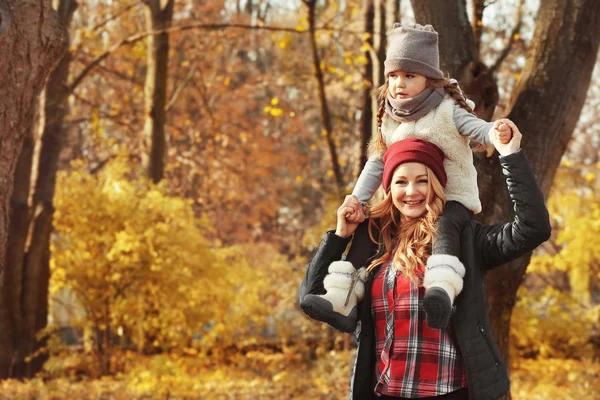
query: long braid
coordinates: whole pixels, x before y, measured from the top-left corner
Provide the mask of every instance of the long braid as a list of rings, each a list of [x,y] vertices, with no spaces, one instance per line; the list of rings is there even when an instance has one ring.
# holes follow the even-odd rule
[[[452,99],[468,112],[472,114],[475,114],[473,109],[468,105],[466,97],[461,89],[458,84],[457,80],[451,80],[446,78],[436,79],[430,79],[429,77],[428,82],[429,87],[436,88],[443,88],[447,94],[449,94]]]
[[[383,121],[383,116],[385,112],[385,99],[381,99],[380,101],[379,99],[379,107],[377,113],[377,123],[378,129],[381,129]]]
[[[471,114],[475,114],[473,109],[469,106],[467,102],[463,92],[456,81],[449,81],[447,85],[444,86],[444,90],[448,93],[453,100],[457,102],[460,106]]]
[[[379,102],[379,107],[377,113],[377,130],[374,135],[368,146],[368,157],[377,156],[383,156],[383,154],[387,149],[387,145],[383,137],[382,131],[383,117],[385,113],[385,104],[388,88],[388,82],[386,81],[382,86],[376,89],[375,93],[377,98]]]
[[[471,114],[475,115],[474,110],[470,107],[464,94],[457,81],[456,80],[452,80],[445,78],[440,79],[429,79],[428,82],[430,87],[439,88],[443,88],[448,95],[462,108]],[[471,144],[472,150],[477,152],[486,151],[486,145],[473,141]]]

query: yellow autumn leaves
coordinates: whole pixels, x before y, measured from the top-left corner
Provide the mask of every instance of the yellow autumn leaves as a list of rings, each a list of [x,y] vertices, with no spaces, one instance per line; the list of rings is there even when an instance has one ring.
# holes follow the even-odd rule
[[[51,246],[51,297],[66,293],[73,294],[84,311],[82,319],[72,322],[92,339],[94,335],[118,335],[129,340],[136,349],[142,351],[181,349],[188,348],[191,338],[197,337],[202,348],[224,347],[254,339],[267,329],[284,337],[303,331],[309,322],[298,313],[289,314],[294,307],[296,289],[303,271],[289,266],[301,264],[279,253],[275,248],[267,244],[250,243],[241,245],[212,247],[204,237],[212,228],[193,214],[190,201],[168,195],[163,185],[154,185],[142,178],[127,157],[117,157],[95,174],[87,172],[82,165],[74,166],[73,171],[59,174],[55,202],[54,234]]]
[[[268,113],[272,116],[277,117],[282,115],[284,110],[278,107],[279,101],[279,99],[275,97],[271,99],[270,105],[264,107],[263,112]]]
[[[194,216],[188,201],[167,195],[163,187],[152,185],[144,179],[127,179],[133,174],[126,158],[117,158],[97,174],[90,174],[81,168],[59,175],[55,201],[54,234],[51,246],[52,254],[51,264],[52,274],[50,291],[53,295],[64,291],[74,293],[87,315],[81,323],[83,329],[125,332],[139,350],[152,347],[167,348],[185,343],[198,327],[225,306],[225,300],[215,295],[226,281],[219,272],[220,266],[203,238],[203,223]]]
[[[538,249],[528,266],[529,281],[519,289],[519,301],[513,311],[511,341],[517,353],[533,354],[548,358],[582,358],[589,357],[595,351],[591,346],[592,327],[600,320],[600,307],[594,297],[600,286],[600,191],[600,182],[597,181],[594,166],[583,168],[565,160],[558,170],[553,190],[547,202],[553,224],[553,235],[549,242]]]

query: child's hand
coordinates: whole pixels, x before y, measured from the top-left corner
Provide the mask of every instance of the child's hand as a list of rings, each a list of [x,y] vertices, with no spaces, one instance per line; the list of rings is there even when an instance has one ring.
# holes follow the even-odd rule
[[[496,149],[501,156],[505,156],[513,153],[518,151],[521,147],[521,143],[522,135],[516,125],[510,120],[506,120],[506,124],[510,127],[512,134],[511,140],[507,143],[502,143],[499,137],[500,136],[496,136],[493,143]]]
[[[356,196],[351,195],[347,195],[342,204],[338,209],[337,214],[337,220],[336,235],[342,237],[347,237],[353,234],[360,222],[364,221],[365,217],[363,210]]]
[[[345,215],[345,219],[350,219],[358,213],[360,204],[357,198],[353,195],[350,195],[345,197],[344,203],[345,203],[348,210]]]
[[[351,213],[347,213],[346,218],[348,222],[355,223],[359,223],[363,222],[366,218],[366,212],[365,208],[366,206],[359,205],[358,208],[354,209]]]
[[[348,222],[355,223],[359,223],[363,222],[366,218],[366,211],[363,205],[361,205],[357,197],[352,195],[346,197],[345,204],[353,210],[347,211],[345,217]]]
[[[511,127],[508,122],[513,122],[508,119],[504,118],[497,120],[494,124],[494,136],[497,137],[501,144],[508,144],[512,138],[512,131]]]

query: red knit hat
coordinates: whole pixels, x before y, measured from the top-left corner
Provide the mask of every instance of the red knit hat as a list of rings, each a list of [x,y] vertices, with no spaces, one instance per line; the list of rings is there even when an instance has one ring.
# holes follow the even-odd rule
[[[438,179],[444,188],[446,184],[447,178],[443,163],[444,155],[441,149],[432,143],[415,138],[410,138],[396,142],[389,146],[383,157],[384,166],[383,179],[383,187],[386,193],[388,192],[393,174],[396,168],[400,165],[407,162],[415,162],[423,164],[431,169]]]

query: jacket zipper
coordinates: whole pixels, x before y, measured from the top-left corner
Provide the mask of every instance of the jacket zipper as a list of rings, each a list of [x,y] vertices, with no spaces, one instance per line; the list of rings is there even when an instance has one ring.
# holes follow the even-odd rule
[[[484,329],[481,325],[482,324],[479,324],[477,325],[482,335],[488,346],[488,347],[492,353],[493,357],[494,357],[496,369],[499,365],[499,361],[496,355],[493,350],[493,348],[489,339]]]
[[[455,338],[459,341],[459,349],[464,360],[465,360],[464,364],[467,376],[467,383],[472,381],[471,372],[468,363],[465,361],[467,360],[465,346],[462,335],[457,334],[460,330],[460,325],[458,319],[453,318],[450,322],[452,325],[452,330],[453,328]],[[468,387],[469,398],[473,398],[472,385],[467,385]],[[453,306],[453,312],[456,306]]]

